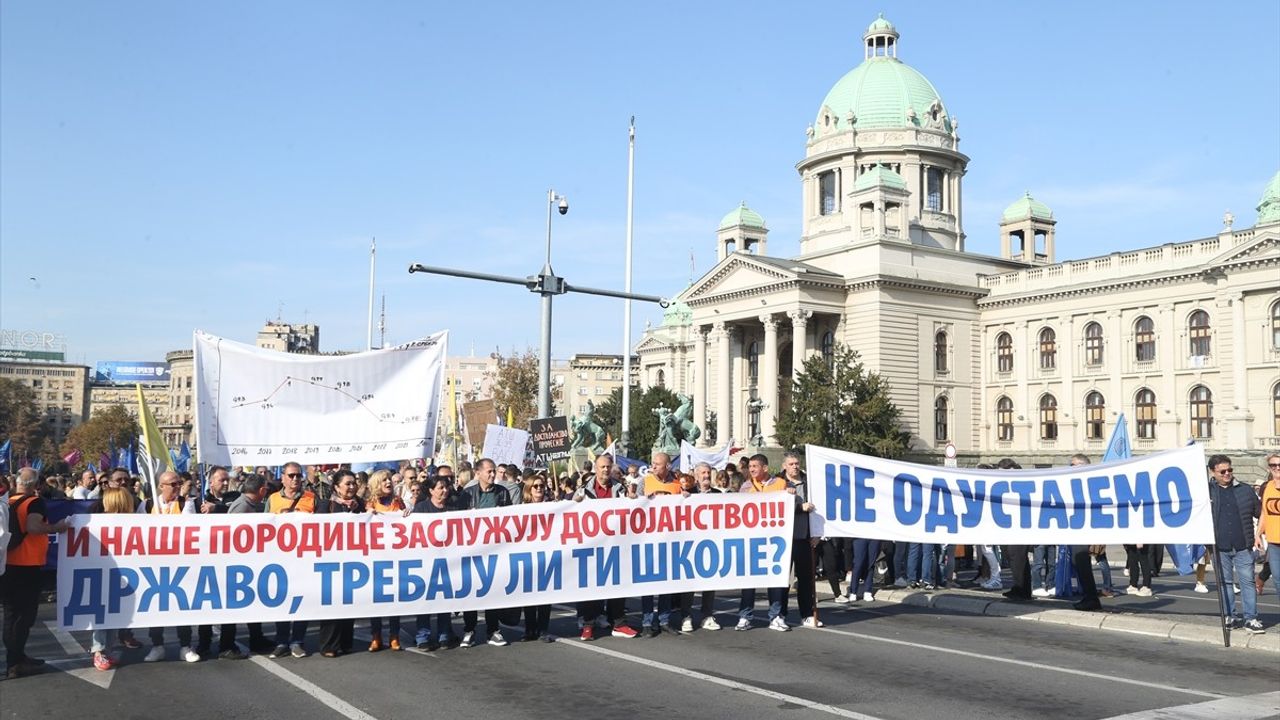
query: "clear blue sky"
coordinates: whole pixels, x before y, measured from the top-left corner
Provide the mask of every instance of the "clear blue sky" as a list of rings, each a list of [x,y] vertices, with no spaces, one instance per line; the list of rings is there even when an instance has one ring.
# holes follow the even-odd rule
[[[825,10],[775,2],[618,3],[50,2],[7,0],[0,7],[0,327],[64,332],[73,361],[160,359],[165,351],[189,346],[193,327],[248,342],[267,317],[319,323],[323,349],[360,349],[365,337],[368,238],[377,236],[379,294],[386,293],[390,341],[402,341],[448,327],[454,355],[539,344],[538,298],[518,287],[405,273],[411,261],[526,276],[542,266],[547,188],[568,194],[572,211],[555,222],[553,267],[571,282],[609,288],[623,285],[627,118],[637,116],[635,290],[671,296],[689,282],[691,250],[699,276],[714,263],[714,232],[720,216],[744,199],[769,221],[771,254],[798,253],[800,187],[794,164],[803,157],[805,131],[829,87],[861,60],[860,35],[881,10],[901,31],[900,57],[930,78],[961,125],[961,149],[972,158],[965,181],[965,219],[970,251],[996,254],[998,212],[1026,189],[1055,209],[1059,260],[1213,235],[1229,207],[1241,228],[1252,224],[1263,184],[1280,168],[1280,2],[1227,3],[836,3]],[[555,356],[622,350],[621,302],[570,295],[556,299]],[[635,336],[659,311],[636,306]]]

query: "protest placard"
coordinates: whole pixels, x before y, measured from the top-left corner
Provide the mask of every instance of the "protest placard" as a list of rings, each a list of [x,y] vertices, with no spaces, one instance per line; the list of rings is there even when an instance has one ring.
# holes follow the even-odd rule
[[[513,464],[520,468],[524,466],[526,455],[526,450],[529,440],[529,433],[522,429],[493,424],[488,424],[486,428],[483,449],[483,455],[499,464]]]
[[[534,459],[539,465],[546,466],[552,461],[564,459],[569,456],[569,449],[571,444],[567,416],[558,416],[531,420],[530,425],[530,431]]]

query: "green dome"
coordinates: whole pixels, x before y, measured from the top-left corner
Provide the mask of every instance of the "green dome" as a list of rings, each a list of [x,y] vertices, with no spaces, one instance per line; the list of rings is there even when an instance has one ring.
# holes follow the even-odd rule
[[[664,312],[662,324],[663,327],[687,326],[692,324],[692,312],[688,305],[678,299],[671,302]]]
[[[722,230],[738,226],[754,227],[763,229],[767,227],[761,215],[750,209],[749,209],[743,201],[740,206],[736,208],[724,216],[719,225],[718,229]]]
[[[942,100],[933,85],[919,72],[894,57],[877,56],[867,59],[840,79],[827,94],[820,110],[817,124],[821,127],[827,122],[846,123],[848,114],[853,112],[858,130],[882,128],[925,127],[925,118],[936,102],[939,109],[943,107]],[[950,119],[943,114],[942,129],[952,131]],[[824,114],[827,109],[832,114],[829,118]]]
[[[892,23],[891,23],[884,18],[883,14],[879,14],[878,18],[870,24],[865,35],[882,34],[896,34],[896,30]]]
[[[907,187],[905,179],[894,171],[881,165],[877,165],[858,177],[854,184],[853,192],[856,192],[881,185],[905,191]]]
[[[1010,222],[1029,218],[1045,220],[1053,220],[1053,214],[1050,208],[1043,203],[1036,200],[1027,192],[1024,196],[1006,208],[1002,215],[1002,222]]]
[[[1280,222],[1280,172],[1277,172],[1267,185],[1260,201],[1256,208],[1258,214],[1256,224],[1259,225]]]

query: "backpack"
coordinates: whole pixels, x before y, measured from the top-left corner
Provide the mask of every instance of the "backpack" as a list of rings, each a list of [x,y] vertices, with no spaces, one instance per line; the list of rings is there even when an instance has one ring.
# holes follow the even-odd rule
[[[17,549],[25,539],[27,534],[21,523],[19,509],[25,505],[29,505],[37,499],[37,496],[33,495],[25,498],[16,503],[10,503],[9,524],[10,537],[8,543],[8,550],[12,551]]]

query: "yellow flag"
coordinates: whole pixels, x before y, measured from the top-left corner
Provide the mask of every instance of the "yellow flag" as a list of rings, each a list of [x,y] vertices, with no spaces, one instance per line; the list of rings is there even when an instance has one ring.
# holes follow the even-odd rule
[[[139,407],[138,417],[140,426],[140,434],[138,446],[138,467],[143,480],[149,488],[153,498],[158,497],[158,478],[161,472],[173,469],[169,451],[152,413],[148,407],[140,384],[136,384]]]
[[[506,426],[510,428],[510,427],[514,427],[514,418],[512,408],[508,407],[507,411]]]

